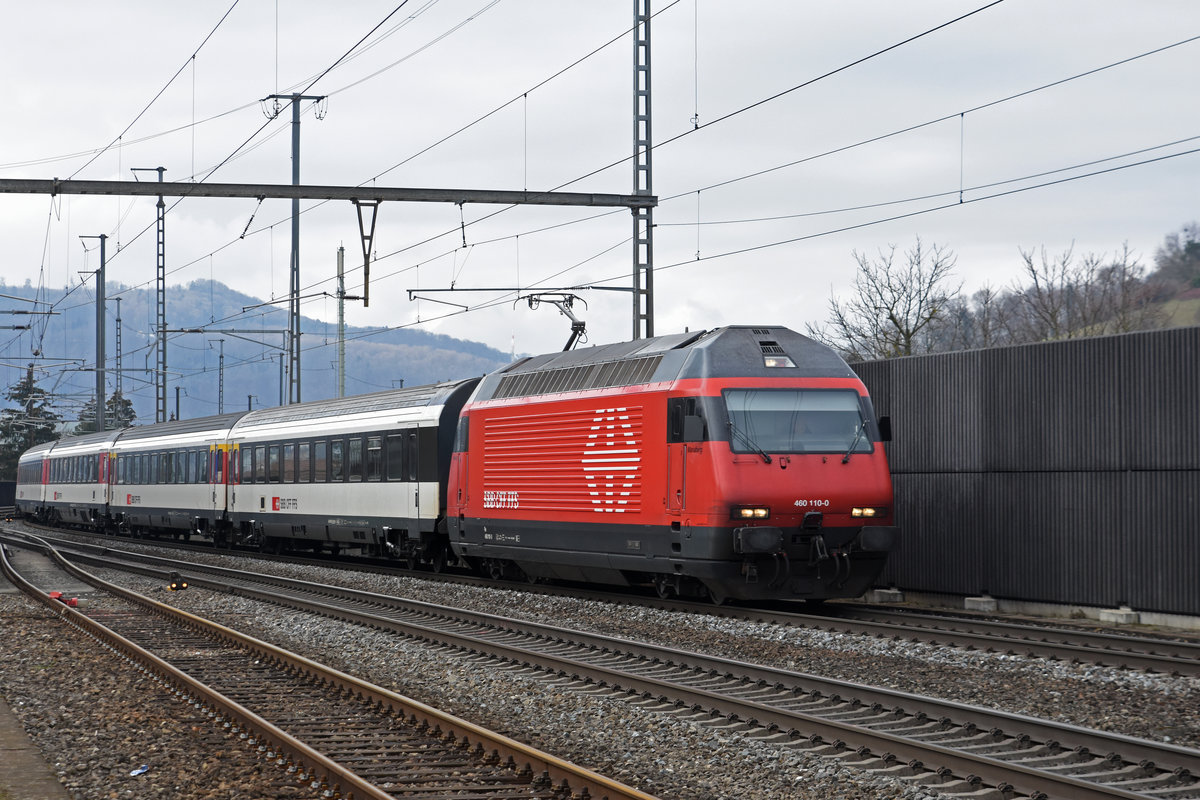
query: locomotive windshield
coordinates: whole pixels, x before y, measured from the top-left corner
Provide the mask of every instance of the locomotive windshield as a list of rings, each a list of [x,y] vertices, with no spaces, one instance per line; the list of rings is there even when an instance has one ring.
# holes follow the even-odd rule
[[[869,430],[863,430],[865,423],[858,394],[851,390],[782,389],[737,389],[723,391],[730,424],[740,435],[730,436],[731,449],[735,452],[801,453],[871,453],[873,449]]]

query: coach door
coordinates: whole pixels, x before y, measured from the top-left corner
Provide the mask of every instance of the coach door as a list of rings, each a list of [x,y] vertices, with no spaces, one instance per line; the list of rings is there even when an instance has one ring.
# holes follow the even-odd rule
[[[226,478],[228,467],[227,450],[225,445],[210,445],[208,470],[210,495],[210,509],[215,514],[224,510],[226,503]]]

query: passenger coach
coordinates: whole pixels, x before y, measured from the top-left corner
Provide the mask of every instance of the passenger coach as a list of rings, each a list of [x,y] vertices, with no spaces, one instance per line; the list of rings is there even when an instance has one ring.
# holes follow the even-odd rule
[[[220,538],[225,526],[227,500],[226,495],[227,441],[232,425],[248,411],[123,429],[110,447],[112,481],[109,510],[113,526],[137,535],[155,532],[164,532],[187,538],[194,534]]]
[[[331,400],[310,402],[252,412],[241,417],[228,436],[233,465],[228,514],[236,541],[273,550],[285,547],[338,550],[352,547],[374,554],[401,557],[413,565],[424,562],[440,568],[446,564],[445,489],[456,422],[461,408],[478,380],[474,379]]]

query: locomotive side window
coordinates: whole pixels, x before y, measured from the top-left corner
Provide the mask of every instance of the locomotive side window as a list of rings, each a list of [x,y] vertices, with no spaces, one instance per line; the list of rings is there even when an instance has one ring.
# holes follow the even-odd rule
[[[668,443],[695,442],[706,441],[708,437],[707,425],[704,414],[704,409],[695,397],[668,398]]]
[[[349,480],[353,482],[362,480],[363,476],[363,443],[361,438],[354,437],[348,440],[347,469]]]
[[[366,441],[366,479],[369,481],[380,481],[382,473],[382,437],[378,436],[369,436]]]
[[[399,481],[404,479],[403,464],[403,444],[404,438],[402,434],[395,434],[387,436],[387,465],[386,478],[390,481]]]
[[[314,482],[323,483],[328,479],[327,443],[324,441],[316,441],[314,445],[313,468],[314,466]]]
[[[731,428],[730,445],[734,452],[815,453],[869,453],[873,451],[868,424],[862,412],[859,395],[854,390],[750,389],[723,391]]]
[[[469,418],[465,413],[458,418],[455,435],[454,448],[454,452],[466,452],[469,444]]]
[[[344,440],[333,440],[330,445],[330,480],[334,482],[343,482],[345,478],[344,475]]]

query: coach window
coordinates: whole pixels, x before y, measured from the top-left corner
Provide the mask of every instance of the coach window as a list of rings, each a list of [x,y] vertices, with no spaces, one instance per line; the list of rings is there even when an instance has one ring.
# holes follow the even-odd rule
[[[327,482],[328,477],[328,467],[327,444],[325,441],[318,441],[313,443],[313,481],[319,483]]]
[[[267,483],[267,472],[266,449],[265,445],[260,445],[254,448],[254,479],[255,483]]]
[[[342,482],[345,480],[344,459],[344,440],[335,440],[330,443],[330,481],[335,482]]]
[[[378,436],[367,437],[366,468],[366,476],[368,481],[379,481],[381,478],[382,460],[382,437]]]
[[[186,477],[184,482],[190,484],[195,484],[198,480],[198,455],[196,451],[190,451],[185,454],[187,468]]]
[[[410,431],[407,436],[407,446],[406,450],[407,454],[408,476],[408,481],[414,481],[418,480],[417,470],[419,457],[418,438],[416,431]]]
[[[198,471],[197,482],[201,484],[207,484],[209,480],[210,468],[210,463],[211,458],[209,453],[203,450],[198,450],[197,455]]]
[[[347,466],[348,479],[352,482],[361,481],[363,476],[363,454],[362,450],[363,444],[362,439],[356,437],[348,440]]]
[[[298,482],[305,483],[310,482],[312,469],[311,458],[311,444],[308,442],[302,442],[297,445],[297,476]]]
[[[271,483],[279,483],[280,479],[280,449],[279,445],[269,445],[267,449],[268,467],[268,481]]]
[[[221,450],[214,449],[212,452],[213,465],[210,471],[213,477],[213,483],[220,484],[225,483],[226,469],[226,452]]]
[[[404,479],[403,464],[403,435],[397,434],[387,436],[387,469],[386,476],[389,481],[399,481]]]
[[[295,468],[295,445],[290,443],[282,446],[283,461],[282,466],[282,482],[287,483],[296,483]]]

